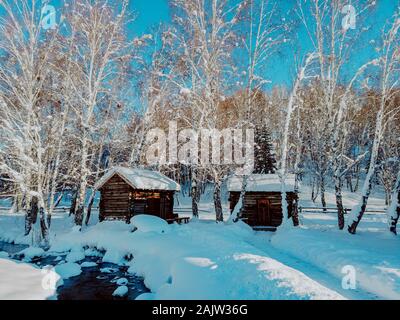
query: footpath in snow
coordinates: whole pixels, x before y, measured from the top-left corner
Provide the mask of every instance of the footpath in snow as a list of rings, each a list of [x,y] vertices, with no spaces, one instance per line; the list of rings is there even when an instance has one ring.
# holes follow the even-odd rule
[[[301,215],[301,227],[297,228],[282,229],[270,237],[271,246],[284,255],[303,261],[320,270],[326,275],[341,282],[344,276],[350,270],[354,271],[356,290],[349,290],[349,294],[356,291],[363,292],[371,299],[400,299],[400,243],[400,239],[389,232],[387,217],[385,213],[366,213],[361,222],[356,235],[350,235],[346,230],[340,231],[337,226],[337,215],[328,213],[305,213]],[[384,209],[384,196],[378,191],[369,198],[369,210],[378,209]],[[349,208],[353,207],[359,199],[358,193],[344,192],[344,205]],[[316,205],[306,198],[308,198],[309,191],[307,187],[303,187],[304,194],[301,200],[301,206],[312,207]],[[329,207],[335,208],[335,197],[334,192],[326,192],[326,199]]]
[[[277,233],[271,237],[271,245],[282,252],[307,262],[339,280],[347,273],[354,272],[356,289],[365,291],[377,299],[400,299],[400,256],[395,252],[400,252],[400,244],[397,238],[388,233],[370,233],[359,231],[358,235],[351,235],[344,231],[322,230],[303,227],[295,229],[285,230]]]

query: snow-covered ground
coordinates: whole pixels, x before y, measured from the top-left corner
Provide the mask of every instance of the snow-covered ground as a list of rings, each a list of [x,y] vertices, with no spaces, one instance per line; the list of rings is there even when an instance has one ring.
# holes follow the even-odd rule
[[[281,263],[249,243],[255,236],[255,232],[243,223],[228,226],[207,221],[195,221],[187,225],[165,225],[165,232],[154,231],[145,223],[140,224],[138,231],[131,233],[133,226],[120,222],[110,222],[94,225],[81,232],[73,231],[69,232],[63,231],[53,236],[51,251],[55,255],[71,251],[67,257],[76,256],[85,252],[84,247],[96,248],[106,252],[102,261],[130,266],[129,271],[144,277],[146,286],[153,292],[140,297],[144,299],[344,299],[342,295],[318,283],[301,272]],[[55,268],[62,278],[69,277],[69,270],[79,269],[79,261],[73,261]],[[1,225],[4,226],[8,217],[3,216]],[[130,254],[134,257],[130,262],[126,259]],[[64,223],[71,225],[66,216]],[[15,223],[20,217],[12,217]],[[156,231],[161,228],[157,224]]]
[[[143,276],[151,293],[142,295],[140,299],[367,299],[400,299],[400,259],[397,254],[400,249],[400,240],[389,234],[385,216],[381,214],[367,215],[360,226],[358,235],[353,236],[337,230],[335,216],[331,214],[303,214],[301,218],[302,226],[296,229],[280,229],[275,233],[255,232],[243,223],[232,225],[215,223],[210,198],[206,194],[200,206],[200,220],[181,226],[177,225],[167,226],[158,224],[152,229],[153,222],[138,222],[139,230],[132,233],[133,226],[120,222],[109,222],[98,224],[95,219],[81,233],[73,229],[72,220],[63,214],[54,217],[52,228],[52,246],[50,250],[56,255],[69,252],[69,265],[56,269],[63,278],[68,271],[81,269],[80,260],[88,252],[87,247],[106,251],[102,261],[127,265],[130,272]],[[0,240],[29,244],[29,239],[22,237],[23,227],[23,216],[4,213],[0,215]],[[343,287],[342,282],[353,268],[357,287],[350,289]],[[180,197],[178,205],[183,216],[189,215],[190,199]],[[351,206],[357,199],[357,195],[345,193],[345,206]],[[303,206],[313,206],[308,199],[308,190],[304,188],[301,202]],[[382,198],[379,193],[370,203],[382,207]],[[334,196],[328,193],[327,198],[329,205],[334,205]]]
[[[19,263],[4,258],[7,256],[0,253],[0,300],[39,300],[52,299],[56,294],[55,286],[50,283],[47,279],[58,279],[58,275],[50,271],[42,270],[26,263]]]
[[[374,297],[384,299],[400,299],[400,249],[400,239],[388,232],[387,216],[383,213],[367,213],[361,222],[356,235],[351,235],[345,230],[340,232],[337,228],[337,218],[335,214],[329,213],[306,213],[301,216],[302,227],[295,229],[289,229],[281,230],[271,237],[271,245],[275,248],[286,254],[311,264],[334,278],[342,279],[351,267],[355,272],[357,289],[370,294]],[[385,208],[383,193],[376,192],[369,200],[368,210],[381,210]],[[359,199],[359,195],[345,191],[344,196],[344,205],[349,208],[355,205]],[[335,201],[333,192],[326,194],[329,207],[335,207]],[[316,206],[309,199],[303,198],[301,202],[302,206]],[[308,187],[303,188],[303,194],[309,195]]]

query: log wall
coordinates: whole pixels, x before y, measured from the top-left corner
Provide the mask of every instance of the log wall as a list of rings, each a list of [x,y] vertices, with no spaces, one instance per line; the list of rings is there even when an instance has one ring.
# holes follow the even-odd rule
[[[263,223],[260,222],[259,201],[265,200],[269,201],[270,214],[271,218],[271,227],[277,227],[281,225],[283,220],[282,213],[282,198],[280,192],[246,192],[244,199],[242,214],[241,218],[247,223],[251,226],[263,226]],[[230,208],[231,212],[233,211],[240,198],[240,192],[230,192]],[[296,194],[291,192],[292,193],[287,193],[288,209],[289,215],[290,217],[293,209],[293,200],[297,198]]]
[[[100,222],[110,217],[117,219],[129,221],[132,216],[139,214],[145,214],[158,216],[164,219],[173,219],[174,191],[160,191],[156,190],[152,191],[138,190],[134,189],[119,176],[115,175],[99,190],[101,194],[100,205]]]

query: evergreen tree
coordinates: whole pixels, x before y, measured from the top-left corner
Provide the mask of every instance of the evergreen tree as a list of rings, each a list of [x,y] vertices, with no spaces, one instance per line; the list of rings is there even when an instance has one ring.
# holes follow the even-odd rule
[[[270,132],[266,125],[257,126],[255,134],[255,164],[254,173],[259,174],[271,174],[275,173],[276,169],[276,162],[275,155]]]

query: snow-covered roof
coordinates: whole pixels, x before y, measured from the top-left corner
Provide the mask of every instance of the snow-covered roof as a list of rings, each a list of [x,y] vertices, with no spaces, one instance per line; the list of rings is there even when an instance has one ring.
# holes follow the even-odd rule
[[[253,174],[248,177],[246,191],[251,192],[281,192],[281,180],[278,174]],[[242,188],[243,176],[235,176],[228,179],[227,186],[229,192],[240,192]],[[286,176],[285,185],[286,192],[294,192],[295,188],[295,175],[291,174]]]
[[[162,174],[159,172],[143,169],[135,169],[123,167],[114,167],[105,174],[98,182],[95,186],[95,190],[102,188],[105,183],[109,180],[116,174],[120,176],[123,180],[135,189],[144,190],[161,190],[176,191],[180,191],[180,186],[178,183]]]

